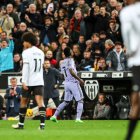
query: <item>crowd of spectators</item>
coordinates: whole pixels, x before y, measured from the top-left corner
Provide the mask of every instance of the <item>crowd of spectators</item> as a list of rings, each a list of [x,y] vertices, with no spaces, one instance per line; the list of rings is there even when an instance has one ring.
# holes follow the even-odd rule
[[[22,42],[22,35],[26,32],[33,32],[36,36],[38,40],[36,46],[41,49],[44,53],[46,59],[50,61],[51,66],[59,70],[59,67],[65,57],[63,51],[67,46],[71,47],[76,65],[77,71],[103,71],[107,70],[112,71],[124,71],[128,70],[127,64],[126,49],[123,43],[121,35],[121,25],[119,19],[119,15],[122,8],[127,4],[125,0],[59,0],[1,0],[0,5],[0,72],[21,72],[22,68],[22,53],[24,49]],[[7,98],[6,94],[4,98]]]
[[[36,36],[38,40],[37,47],[44,51],[45,57],[50,60],[52,66],[58,69],[60,64],[65,57],[63,51],[68,45],[73,51],[73,56],[76,64],[77,70],[96,70],[94,71],[103,70],[108,70],[123,71],[128,70],[127,66],[126,49],[124,45],[123,45],[120,28],[119,14],[121,10],[126,4],[126,2],[121,0],[111,0],[107,1],[103,0],[98,0],[94,1],[90,0],[2,0],[0,4],[0,72],[20,72],[22,68],[22,59],[21,55],[23,51],[22,38],[22,34],[28,31],[33,32]]]

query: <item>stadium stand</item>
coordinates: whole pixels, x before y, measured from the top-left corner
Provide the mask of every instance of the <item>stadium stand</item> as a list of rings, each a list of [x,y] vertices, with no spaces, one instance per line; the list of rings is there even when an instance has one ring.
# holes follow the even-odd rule
[[[22,39],[21,38],[23,33],[28,31],[33,32],[36,36],[38,40],[36,46],[42,50],[46,56],[46,57],[50,57],[51,61],[52,66],[58,69],[60,64],[64,58],[63,49],[68,46],[71,47],[74,53],[74,57],[76,64],[77,69],[80,71],[106,71],[110,70],[114,71],[114,69],[109,69],[116,65],[115,71],[121,71],[128,70],[128,68],[123,69],[121,65],[124,65],[124,58],[125,60],[125,65],[127,65],[127,60],[125,56],[127,50],[123,44],[120,29],[121,27],[119,19],[119,14],[121,10],[126,3],[121,0],[110,1],[98,0],[96,2],[91,0],[41,0],[43,1],[35,0],[2,0],[0,4],[0,73],[5,71],[20,72],[22,68],[22,59],[21,57],[18,63],[13,63],[13,59],[15,55],[19,54],[19,58],[23,51]],[[8,52],[14,56],[10,58],[11,59],[12,67],[6,68],[10,61],[3,60],[3,54],[7,52],[3,49],[1,41],[6,40],[9,44],[9,46],[6,46],[6,50],[10,49],[10,43],[12,40],[14,45],[12,50]],[[114,49],[114,44],[121,45],[120,53],[122,51],[123,56]],[[109,56],[112,54],[117,55],[122,59],[115,58],[115,60]],[[51,57],[47,54],[51,52]],[[6,85],[7,87],[5,89],[9,87],[7,83]],[[4,84],[0,82],[1,86]],[[6,31],[7,35],[4,34]]]

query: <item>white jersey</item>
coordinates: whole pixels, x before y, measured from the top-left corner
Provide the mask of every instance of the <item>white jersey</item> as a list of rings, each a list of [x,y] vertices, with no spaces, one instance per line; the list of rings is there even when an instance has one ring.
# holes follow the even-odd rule
[[[65,81],[66,82],[78,82],[78,80],[73,77],[70,73],[69,69],[73,69],[74,72],[77,76],[77,72],[74,60],[72,59],[74,58],[65,58],[61,65],[60,64],[61,69],[61,73],[64,75]]]
[[[130,54],[130,58],[128,60],[128,66],[130,67],[135,66],[139,66],[140,64],[140,2],[135,2],[137,3],[124,7],[126,8],[123,8],[120,14],[121,27],[122,35],[124,41],[124,45],[125,45],[127,49],[127,53]]]
[[[43,74],[43,70],[44,58],[44,54],[41,50],[34,46],[31,48],[29,48],[23,51],[22,55],[23,61],[22,79],[22,82],[26,84],[28,86],[35,86],[44,85]]]

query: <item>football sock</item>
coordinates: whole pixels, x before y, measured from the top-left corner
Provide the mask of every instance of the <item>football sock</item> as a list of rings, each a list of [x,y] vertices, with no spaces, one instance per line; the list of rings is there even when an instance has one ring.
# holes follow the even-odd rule
[[[78,101],[77,108],[77,115],[76,119],[81,119],[81,117],[83,110],[83,101]]]
[[[27,109],[26,107],[24,108],[20,108],[19,115],[19,122],[20,124],[24,124],[25,117]]]
[[[131,140],[133,133],[136,127],[138,119],[137,121],[137,119],[133,120],[135,119],[131,120],[130,121],[129,123],[127,135],[125,140]]]
[[[61,103],[57,108],[54,114],[55,118],[56,117],[60,114],[60,112],[70,103],[65,101]]]
[[[40,119],[40,125],[45,125],[46,110],[45,107],[39,107]]]

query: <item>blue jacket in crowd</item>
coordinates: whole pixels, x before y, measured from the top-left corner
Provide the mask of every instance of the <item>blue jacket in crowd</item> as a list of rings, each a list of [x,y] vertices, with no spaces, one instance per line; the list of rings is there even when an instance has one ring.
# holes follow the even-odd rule
[[[7,70],[13,69],[14,67],[13,60],[13,56],[14,44],[13,40],[9,40],[9,44],[8,47],[4,48],[1,48],[0,51],[0,72]]]

